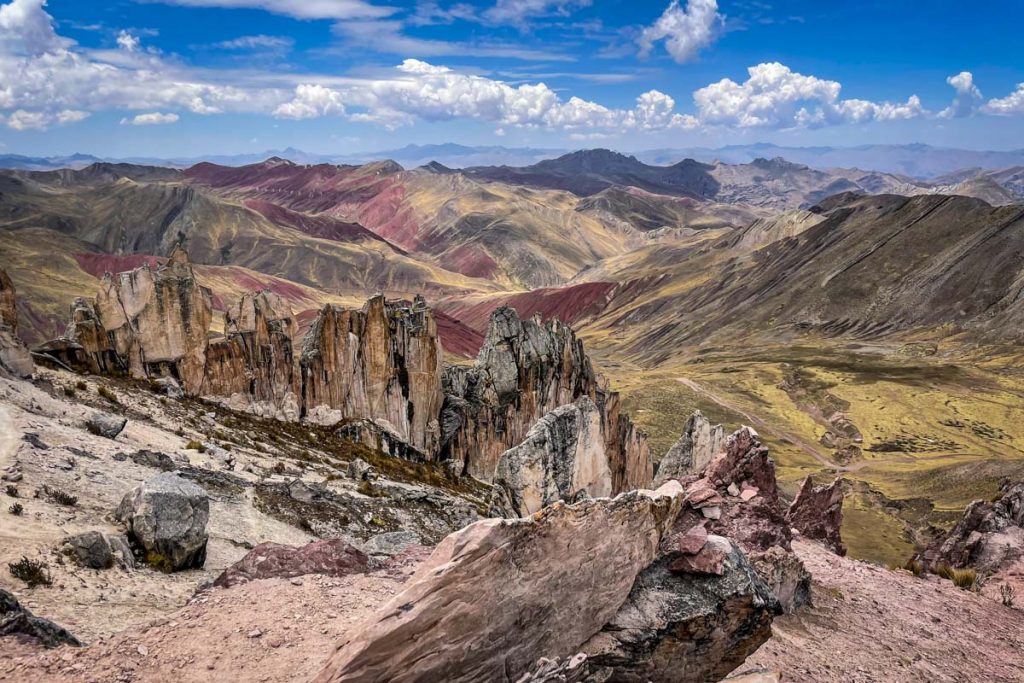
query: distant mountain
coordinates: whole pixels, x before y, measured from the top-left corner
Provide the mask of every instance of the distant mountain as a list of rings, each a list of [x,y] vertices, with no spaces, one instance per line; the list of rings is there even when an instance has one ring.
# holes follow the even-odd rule
[[[865,145],[853,147],[787,147],[766,143],[757,143],[748,145],[734,145],[717,148],[681,148],[649,150],[635,155],[642,161],[653,164],[669,165],[687,157],[706,162],[719,161],[736,164],[748,163],[757,158],[781,157],[791,162],[804,164],[817,168],[855,168],[900,174],[922,179],[929,179],[967,168],[991,170],[1024,165],[1024,149],[1012,151],[980,151],[935,147],[923,144],[889,145]]]
[[[0,155],[0,168],[23,170],[53,170],[65,168],[80,169],[102,160],[94,156],[82,154],[74,154],[67,156],[35,157],[12,154]]]

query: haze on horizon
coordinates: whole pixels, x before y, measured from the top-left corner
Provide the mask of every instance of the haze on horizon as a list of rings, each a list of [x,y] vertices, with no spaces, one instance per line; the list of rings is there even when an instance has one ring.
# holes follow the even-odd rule
[[[82,152],[108,157],[254,153],[288,146],[319,153],[361,152],[451,140],[462,144],[573,148],[602,146],[626,151],[766,142],[794,146],[916,142],[970,149],[1014,150],[1024,138],[1024,79],[1014,34],[1024,18],[1024,5],[1008,2],[973,8],[942,0],[922,12],[910,4],[877,2],[825,7],[806,0],[705,0],[663,1],[521,0],[386,2],[372,0],[118,0],[100,5],[66,0],[10,0],[0,3],[0,154],[52,155]]]

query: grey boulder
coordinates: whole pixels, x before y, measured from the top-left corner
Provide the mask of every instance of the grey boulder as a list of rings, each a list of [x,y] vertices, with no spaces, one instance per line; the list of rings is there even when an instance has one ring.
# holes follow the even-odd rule
[[[207,493],[199,486],[172,473],[166,472],[155,476],[125,495],[115,514],[116,518],[124,524],[130,537],[145,550],[151,563],[171,571],[202,567],[205,561],[208,536],[206,528],[209,517],[209,501]]]
[[[123,430],[128,422],[126,418],[101,412],[96,412],[88,418],[86,425],[89,431],[97,435],[112,439],[118,436]]]
[[[70,556],[81,566],[94,569],[108,569],[116,565],[126,569],[134,569],[134,558],[126,538],[121,534],[112,535],[97,531],[89,531],[66,538],[63,547],[63,551]]]

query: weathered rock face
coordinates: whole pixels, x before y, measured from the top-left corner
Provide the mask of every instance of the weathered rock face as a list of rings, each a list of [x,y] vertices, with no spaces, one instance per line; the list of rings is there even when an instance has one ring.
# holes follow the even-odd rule
[[[258,545],[241,559],[223,572],[214,580],[214,585],[225,588],[252,580],[270,578],[288,578],[312,574],[318,574],[336,577],[365,572],[369,569],[369,558],[364,553],[340,539],[324,539],[299,547],[267,542]]]
[[[328,306],[322,310],[305,339],[301,362],[303,402],[306,418],[323,423],[333,423],[349,419],[369,419],[383,423],[427,457],[436,453],[440,429],[437,420],[442,405],[441,378],[443,356],[434,319],[424,301],[419,297],[413,302],[386,302],[383,296],[375,296],[359,311]]]
[[[505,452],[499,461],[494,477],[495,494],[491,505],[497,514],[505,516],[527,516],[558,500],[573,501],[579,496],[606,497],[612,494],[612,478],[605,447],[600,411],[589,398],[584,397],[573,403],[556,409],[539,420],[529,431],[523,443]]]
[[[134,558],[126,538],[121,534],[114,535],[96,531],[89,531],[65,539],[63,547],[64,552],[71,557],[81,566],[94,569],[108,569],[117,566],[126,569],[131,569],[135,567]]]
[[[79,298],[71,306],[71,319],[64,337],[44,344],[40,349],[66,363],[83,365],[95,373],[126,372],[139,379],[169,377],[179,380],[187,393],[197,394],[202,387],[206,361],[207,337],[212,316],[210,291],[199,285],[184,250],[176,249],[165,264],[154,270],[147,265],[115,276],[106,273],[94,302]]]
[[[53,648],[61,645],[82,646],[81,642],[67,630],[51,621],[33,615],[31,611],[21,605],[14,595],[4,589],[0,589],[0,636],[20,634],[36,638],[44,647]]]
[[[639,575],[626,601],[609,623],[582,647],[597,679],[636,683],[693,683],[719,680],[743,662],[745,658],[771,636],[771,623],[779,609],[778,602],[736,545],[727,539],[711,535],[704,549],[712,548],[721,555],[717,572],[678,572],[673,566],[681,559],[678,552],[665,553]]]
[[[805,479],[800,491],[789,508],[786,517],[789,524],[800,531],[802,535],[808,538],[821,541],[834,552],[840,555],[846,555],[846,548],[842,541],[840,530],[843,516],[842,509],[844,495],[841,478],[837,478],[828,486],[815,486],[810,476]]]
[[[34,363],[30,353],[17,335],[18,317],[16,306],[16,296],[14,286],[5,271],[0,270],[0,368],[20,378],[30,377],[34,371]]]
[[[206,351],[204,379],[201,390],[202,395],[225,398],[230,407],[264,416],[296,421],[300,416],[301,385],[298,358],[295,348],[298,327],[288,304],[275,294],[265,291],[244,294],[235,310],[224,314],[225,338],[211,342]]]
[[[148,553],[159,556],[174,570],[203,567],[208,537],[206,527],[209,517],[209,498],[201,487],[170,472],[165,472],[153,477],[126,494],[114,516],[125,525],[131,538]]]
[[[410,581],[407,588],[354,633],[331,658],[317,681],[375,682],[515,680],[532,669],[541,657],[568,656],[578,651],[580,645],[610,620],[628,595],[636,577],[654,558],[663,535],[674,519],[681,497],[680,486],[673,482],[656,492],[635,490],[612,499],[591,499],[572,505],[556,504],[527,519],[490,519],[477,522],[447,537]]]
[[[542,322],[539,318],[522,321],[512,308],[502,307],[493,312],[488,332],[475,365],[448,367],[444,379],[445,401],[441,417],[441,458],[449,462],[456,473],[468,473],[487,482],[492,479],[502,454],[522,442],[533,425],[548,412],[587,396],[600,411],[614,492],[648,485],[653,473],[646,439],[620,410],[618,395],[602,386],[580,341],[570,328],[557,321]]]
[[[1024,560],[1024,482],[1014,485],[1004,484],[1002,497],[993,502],[979,500],[972,502],[966,509],[962,518],[948,534],[935,540],[918,557],[930,570],[943,563],[955,567],[973,567],[983,575],[993,574]]]
[[[654,485],[659,485],[671,479],[699,472],[711,461],[712,457],[724,450],[725,440],[724,428],[720,425],[712,425],[699,410],[693,413],[687,421],[682,435],[663,457],[659,464]]]

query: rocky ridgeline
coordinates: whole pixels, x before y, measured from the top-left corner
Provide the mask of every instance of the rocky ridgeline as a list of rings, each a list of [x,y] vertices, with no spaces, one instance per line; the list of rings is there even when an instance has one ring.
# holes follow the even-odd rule
[[[17,335],[18,319],[16,304],[16,293],[12,283],[5,271],[0,270],[0,370],[5,371],[16,377],[23,378],[31,376],[34,370],[34,363],[28,350]]]
[[[486,338],[474,365],[447,367],[444,378],[445,401],[441,416],[441,457],[456,471],[489,481],[506,451],[524,442],[533,426],[548,413],[586,396],[596,408],[599,416],[599,435],[593,434],[602,445],[610,474],[611,491],[617,492],[647,486],[653,473],[647,440],[620,410],[618,393],[609,391],[594,370],[581,342],[569,327],[556,320],[542,322],[539,317],[522,321],[511,307],[501,307],[493,313]],[[553,451],[564,453],[575,449],[575,440],[549,444]]]
[[[572,330],[558,321],[521,320],[511,308],[500,308],[493,314],[486,340],[474,365],[445,368],[436,322],[425,300],[388,301],[381,295],[374,296],[358,311],[327,304],[301,341],[294,313],[283,299],[267,291],[248,293],[224,316],[224,336],[208,340],[212,316],[211,293],[198,283],[184,251],[179,249],[159,268],[142,267],[116,276],[106,275],[94,302],[78,298],[71,307],[71,321],[64,336],[43,345],[38,350],[63,364],[102,374],[124,374],[153,381],[171,396],[180,393],[220,400],[232,408],[287,421],[307,420],[323,425],[339,425],[345,435],[392,454],[415,460],[444,461],[455,476],[470,475],[490,483],[504,454],[529,438],[531,442],[506,458],[505,472],[524,469],[513,461],[538,444],[529,431],[548,414],[586,399],[587,417],[570,429],[548,433],[543,446],[547,452],[540,472],[523,480],[553,478],[561,481],[541,497],[542,504],[585,494],[598,497],[648,485],[653,471],[646,438],[621,411],[618,393],[608,391]],[[536,509],[533,504],[505,506],[508,512]],[[575,477],[555,473],[567,467],[581,470]]]

